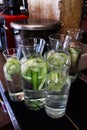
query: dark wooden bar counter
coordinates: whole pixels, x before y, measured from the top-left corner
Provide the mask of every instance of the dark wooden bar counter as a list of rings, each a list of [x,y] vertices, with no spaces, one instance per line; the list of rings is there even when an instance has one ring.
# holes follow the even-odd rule
[[[29,110],[24,104],[24,101],[18,102],[14,102],[10,100],[7,90],[7,88],[3,72],[3,66],[5,62],[4,56],[3,58],[1,51],[0,54],[0,79],[2,83],[5,90],[4,94],[3,94],[8,102],[10,107],[12,111],[11,115],[10,116],[8,111],[7,109],[8,114],[7,112],[8,119],[7,120],[7,124],[3,124],[5,125],[2,127],[0,127],[0,130],[87,130],[87,95],[87,82],[85,82],[78,77],[75,82],[71,84],[69,100],[68,101],[66,113],[62,118],[58,119],[53,119],[47,116],[44,109],[41,110],[36,112],[34,111]],[[14,120],[14,118],[18,121],[16,122],[12,121],[12,115]],[[15,122],[16,127],[13,127],[14,125]],[[0,120],[4,120],[0,117]],[[0,115],[1,117],[1,112]],[[0,87],[2,87],[1,85]],[[87,72],[87,69],[86,70]],[[16,124],[17,123],[19,124]]]
[[[14,130],[12,123],[9,116],[8,112],[4,112],[4,109],[3,111],[2,107],[0,103],[0,130]],[[4,76],[3,71],[3,66],[5,62],[5,60],[3,56],[1,50],[0,53],[0,79],[6,91],[7,89],[7,88]],[[0,99],[3,100],[1,96],[1,93],[0,95]]]

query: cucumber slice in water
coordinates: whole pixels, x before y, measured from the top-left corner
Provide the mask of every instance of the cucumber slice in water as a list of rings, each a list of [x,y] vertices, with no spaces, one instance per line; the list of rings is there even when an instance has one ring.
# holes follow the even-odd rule
[[[48,75],[47,82],[48,86],[48,90],[55,91],[61,91],[61,90],[64,85],[66,81],[66,75],[60,72],[52,71],[54,72],[50,72]]]
[[[47,61],[52,65],[55,67],[61,67],[66,66],[66,65],[71,63],[71,61],[70,57],[67,53],[59,52],[50,52],[52,53],[49,52],[47,56]]]
[[[69,48],[70,53],[72,62],[76,62],[78,59],[79,54],[80,54],[79,50],[78,50],[74,48]]]
[[[46,78],[46,70],[47,72],[46,67],[46,63],[43,59],[36,57],[37,58],[28,59],[24,62],[21,64],[21,72],[22,76],[25,80],[30,82],[32,85],[34,90],[41,90],[45,81],[44,79]]]
[[[5,64],[4,66],[4,70],[5,76],[8,81],[9,81],[13,80],[11,79],[11,75],[16,73],[20,73],[20,63],[18,59],[16,58],[9,58]]]

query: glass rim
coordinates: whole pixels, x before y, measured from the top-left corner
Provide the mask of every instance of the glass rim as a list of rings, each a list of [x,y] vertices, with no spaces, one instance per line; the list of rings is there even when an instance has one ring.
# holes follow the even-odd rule
[[[59,36],[63,36],[65,39],[66,34],[64,33],[58,33],[56,34],[52,34],[48,36],[50,40],[60,40],[62,38]],[[58,37],[55,37],[56,36]]]
[[[20,48],[8,48],[2,52],[3,55],[6,60],[12,56],[17,58],[17,53],[19,53],[21,51]]]
[[[21,44],[18,46],[24,46],[25,45],[26,47],[30,46],[28,47],[33,47],[33,45],[29,45],[24,44],[23,45],[24,41],[29,40],[38,40],[38,39],[43,41],[45,45],[46,41],[44,38],[38,37],[27,37],[29,38],[25,38],[21,40]]]
[[[4,52],[1,53],[5,54],[5,52],[8,52],[13,50],[13,52],[16,50],[21,50],[18,48],[8,48],[2,51]]]
[[[30,39],[41,39],[46,40],[44,38],[40,37],[26,37],[28,38],[24,38],[21,40]]]

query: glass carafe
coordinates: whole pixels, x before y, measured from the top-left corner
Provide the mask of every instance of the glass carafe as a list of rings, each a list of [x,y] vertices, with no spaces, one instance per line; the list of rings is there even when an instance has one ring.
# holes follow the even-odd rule
[[[73,83],[74,79],[75,80],[78,74],[78,65],[82,50],[81,47],[81,42],[83,31],[84,30],[76,29],[74,28],[73,30],[72,28],[70,29],[65,33],[63,34],[59,33],[61,34],[53,34],[49,36],[50,48],[51,52],[53,49],[53,51],[57,51],[60,50],[65,51],[69,53],[70,57],[71,64],[68,65],[70,65],[69,74]]]
[[[51,50],[44,54],[45,60],[46,58],[47,66],[47,70],[46,87],[45,110],[48,116],[52,117],[53,118],[59,118],[63,116],[65,114],[66,110],[67,103],[68,99],[70,86],[71,84],[71,80],[69,74],[70,60],[70,56],[68,52],[66,51],[61,50],[57,49],[59,50],[52,50],[54,49]]]
[[[43,49],[45,42],[45,40],[40,38],[29,38],[22,40],[21,44],[22,43],[19,47],[20,47],[23,53],[23,57],[21,61],[21,72],[23,85],[24,95],[24,100],[25,104],[29,109],[37,111],[38,110],[44,107],[45,103],[45,87],[44,82],[45,84],[47,70],[46,63],[42,56]]]
[[[71,77],[72,81],[72,82],[77,78],[78,74],[78,65],[80,57],[82,53],[81,42],[83,31],[84,30],[76,29],[69,29],[69,31],[67,31],[68,38],[69,37],[71,37],[71,40],[69,41],[68,48],[67,48],[69,52],[71,57],[71,61],[70,72],[69,73]]]

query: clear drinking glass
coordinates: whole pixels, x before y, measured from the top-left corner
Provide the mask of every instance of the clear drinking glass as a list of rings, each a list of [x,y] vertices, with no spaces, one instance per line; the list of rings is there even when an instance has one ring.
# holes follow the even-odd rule
[[[8,49],[4,51],[3,50],[3,54],[6,60],[6,62],[3,67],[5,77],[7,85],[8,92],[10,97],[12,101],[20,101],[24,100],[24,95],[22,87],[21,74],[20,64],[21,54],[21,50],[17,48],[12,48]]]
[[[80,59],[82,52],[81,42],[83,31],[84,30],[78,29],[69,29],[67,32],[68,37],[71,37],[71,40],[68,46],[68,50],[70,54],[71,58],[71,63],[69,75],[70,75],[72,82],[76,79],[78,75],[78,70],[79,72],[78,67],[79,59]]]
[[[28,39],[24,39],[21,43],[20,47],[22,51],[24,56],[22,60],[21,61],[21,70],[23,86],[24,94],[24,100],[25,104],[29,109],[37,111],[38,110],[44,107],[45,103],[45,85],[44,85],[45,83],[47,71],[47,68],[46,63],[42,56],[43,48],[44,47],[43,44],[45,44],[45,40],[40,38],[26,38]]]
[[[48,116],[49,116],[53,118],[59,118],[63,116],[65,114],[68,100],[70,87],[71,83],[71,81],[69,75],[70,58],[69,53],[65,51],[57,50],[59,51],[51,51],[45,54],[45,56],[47,63],[47,68],[48,66],[47,71],[48,69],[47,73],[46,84],[45,83],[46,87],[46,91],[45,104],[45,110]]]

